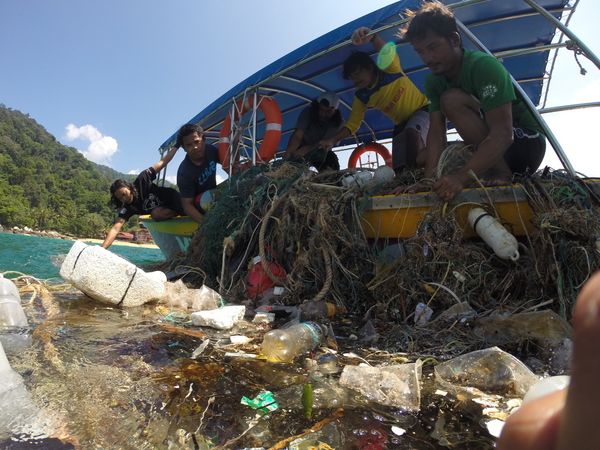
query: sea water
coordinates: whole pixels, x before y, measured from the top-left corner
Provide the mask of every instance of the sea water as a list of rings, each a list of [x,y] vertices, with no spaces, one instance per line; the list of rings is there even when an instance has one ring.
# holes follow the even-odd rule
[[[0,233],[0,272],[14,271],[40,279],[59,277],[60,265],[63,258],[69,251],[75,241],[5,233]],[[110,251],[121,256],[136,265],[142,265],[156,263],[165,259],[159,248],[132,247],[112,244]],[[100,245],[91,243],[87,245]]]
[[[260,342],[259,328],[244,326],[231,332],[190,326],[182,315],[165,315],[161,308],[151,304],[128,308],[102,304],[63,284],[48,283],[51,293],[50,299],[41,291],[23,291],[21,297],[30,326],[31,343],[8,356],[11,367],[20,375],[24,384],[0,394],[0,449],[114,449],[131,450],[207,449],[235,440],[228,448],[266,448],[310,429],[317,422],[332,420],[322,430],[293,441],[288,448],[300,448],[321,440],[324,448],[347,449],[388,448],[439,449],[438,441],[455,448],[485,450],[494,448],[493,440],[479,424],[479,416],[453,409],[447,413],[433,404],[440,401],[432,394],[423,398],[424,410],[418,414],[401,413],[381,407],[374,408],[344,394],[333,380],[318,374],[310,378],[316,401],[311,420],[307,420],[302,411],[303,386],[308,378],[304,364],[273,365],[253,358],[231,358],[231,345],[227,344],[230,333],[245,334]],[[0,271],[14,270],[44,280],[59,276],[59,268],[52,262],[68,251],[74,242],[0,233]],[[280,409],[264,416],[241,404],[243,397],[254,398],[260,389],[274,392]],[[160,250],[112,245],[109,249],[139,265],[163,260]],[[335,415],[338,407],[344,407],[343,417]],[[340,348],[340,355],[356,348]],[[423,377],[424,384],[432,384],[430,377]],[[451,400],[443,396],[444,405]]]

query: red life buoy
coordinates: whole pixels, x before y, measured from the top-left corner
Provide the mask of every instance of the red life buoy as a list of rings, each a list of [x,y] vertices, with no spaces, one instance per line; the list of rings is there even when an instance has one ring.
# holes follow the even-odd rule
[[[282,115],[279,107],[276,101],[270,97],[259,95],[257,101],[258,109],[264,113],[266,125],[266,130],[261,144],[257,151],[258,155],[262,161],[267,162],[273,158],[278,148],[282,132]],[[224,121],[220,131],[218,149],[219,156],[222,166],[226,171],[229,167],[229,158],[231,123],[231,115],[228,114]],[[252,110],[254,103],[254,93],[247,98],[239,100],[236,105],[237,109],[241,113],[236,113],[236,121],[239,121],[248,112]]]
[[[357,167],[361,155],[368,152],[374,152],[382,157],[386,165],[393,168],[392,156],[388,149],[383,145],[379,143],[373,142],[370,142],[361,144],[354,149],[349,158],[348,163],[348,168],[353,168]]]

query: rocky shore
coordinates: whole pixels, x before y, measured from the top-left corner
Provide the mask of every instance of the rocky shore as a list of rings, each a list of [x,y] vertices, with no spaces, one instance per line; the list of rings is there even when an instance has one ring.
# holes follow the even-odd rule
[[[0,233],[18,234],[65,240],[78,241],[82,241],[87,243],[102,244],[103,239],[92,238],[85,236],[81,236],[77,237],[69,235],[62,234],[55,231],[35,230],[28,227],[21,228],[17,227],[7,227],[0,225]],[[113,243],[113,245],[118,245],[136,247],[157,249],[159,247],[152,242],[146,242],[142,243],[125,240],[116,239]]]
[[[17,227],[7,227],[0,225],[0,232],[4,233],[28,235],[42,237],[57,239],[70,240],[77,240],[82,239],[76,237],[62,234],[55,231],[35,230],[28,227],[21,228]]]

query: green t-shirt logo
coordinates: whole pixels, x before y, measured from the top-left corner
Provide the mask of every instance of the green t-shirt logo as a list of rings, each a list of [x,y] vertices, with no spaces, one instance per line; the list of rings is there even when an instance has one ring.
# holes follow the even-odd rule
[[[484,86],[482,90],[482,100],[486,98],[493,98],[499,90],[495,84],[487,84],[489,85]]]

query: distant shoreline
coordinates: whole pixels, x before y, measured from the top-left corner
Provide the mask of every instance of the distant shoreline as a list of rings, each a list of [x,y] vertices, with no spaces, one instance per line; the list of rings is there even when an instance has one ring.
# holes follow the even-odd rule
[[[0,232],[10,234],[25,235],[49,238],[75,241],[79,241],[87,243],[102,244],[104,239],[82,238],[76,238],[72,236],[64,235],[54,231],[39,231],[28,229],[17,229],[17,230],[0,226]],[[132,242],[123,241],[115,239],[112,245],[135,247],[151,249],[159,249],[159,247],[155,244],[144,243],[140,244]]]
[[[122,241],[115,239],[112,244],[113,246],[115,245],[135,247],[154,249],[160,249],[156,244],[140,244],[132,242]],[[98,239],[86,238],[80,239],[74,239],[86,243],[103,244],[103,240]]]

